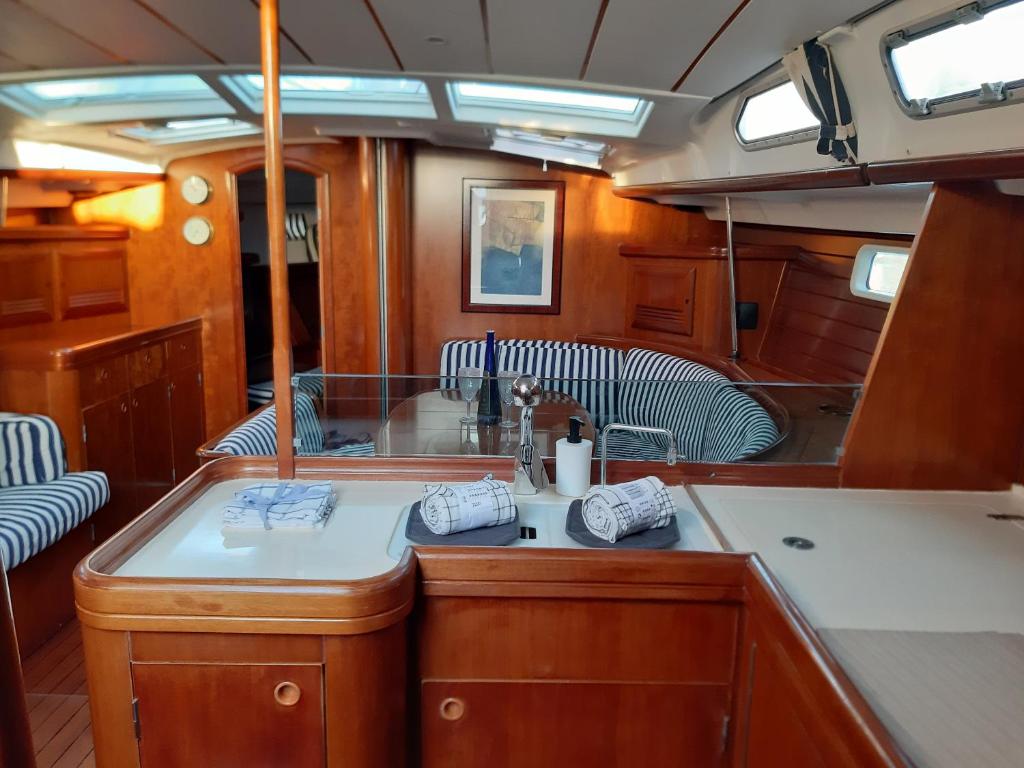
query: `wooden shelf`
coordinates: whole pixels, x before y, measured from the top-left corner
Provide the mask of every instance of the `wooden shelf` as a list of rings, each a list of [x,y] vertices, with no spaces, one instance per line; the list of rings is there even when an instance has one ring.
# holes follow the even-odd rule
[[[663,196],[682,196],[712,194],[726,194],[746,192],[777,191],[854,187],[867,185],[868,181],[864,166],[850,166],[771,174],[754,175],[617,187],[612,190],[616,196],[626,198],[651,198]]]

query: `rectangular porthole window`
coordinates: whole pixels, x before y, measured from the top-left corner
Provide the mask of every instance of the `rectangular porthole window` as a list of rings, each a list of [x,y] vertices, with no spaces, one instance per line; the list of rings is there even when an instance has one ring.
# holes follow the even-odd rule
[[[890,33],[885,39],[885,64],[895,93],[904,111],[917,118],[1011,103],[1020,96],[1016,92],[1024,86],[1024,2],[1014,0],[1010,2],[973,3],[911,27]]]
[[[280,77],[282,112],[289,114],[347,115],[355,116],[436,119],[436,113],[428,90],[424,81],[408,78],[359,77],[340,75],[293,75],[285,74]],[[222,76],[222,82],[253,111],[258,113],[263,111],[263,76],[256,74]]]
[[[736,122],[736,133],[740,141],[746,148],[757,149],[816,138],[820,123],[801,98],[794,83],[790,80],[749,95],[743,101]]]
[[[213,114],[232,114],[235,110],[225,101],[201,78],[193,74],[156,74],[46,80],[10,84],[0,87],[0,102],[34,118],[50,122],[82,123],[188,117]]]
[[[545,88],[515,84],[460,81],[448,84],[449,101],[455,120],[568,133],[580,133],[634,138],[639,135],[651,111],[651,102],[635,96],[586,91]]]
[[[854,295],[890,303],[897,292],[909,258],[909,249],[896,247],[869,244],[861,247],[856,256],[851,278],[851,291]]]

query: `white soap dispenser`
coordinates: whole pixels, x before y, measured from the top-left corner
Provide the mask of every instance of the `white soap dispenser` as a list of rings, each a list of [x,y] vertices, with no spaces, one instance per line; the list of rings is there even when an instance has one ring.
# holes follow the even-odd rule
[[[569,421],[569,436],[556,442],[556,490],[558,494],[571,497],[580,497],[587,493],[590,487],[591,466],[593,441],[581,438],[580,433],[583,422],[579,417],[571,417]]]

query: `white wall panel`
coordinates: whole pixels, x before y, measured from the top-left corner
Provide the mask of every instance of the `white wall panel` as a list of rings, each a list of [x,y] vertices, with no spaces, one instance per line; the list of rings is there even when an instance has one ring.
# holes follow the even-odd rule
[[[487,0],[491,55],[495,71],[502,74],[567,79],[578,79],[602,0]]]
[[[410,71],[472,73],[488,73],[487,54],[479,0],[372,0],[372,4],[399,55],[405,69]],[[443,45],[427,42],[428,36],[440,36],[448,42]]]
[[[596,83],[606,83],[665,90],[670,89],[738,5],[739,0],[610,0],[596,43],[586,79]]]

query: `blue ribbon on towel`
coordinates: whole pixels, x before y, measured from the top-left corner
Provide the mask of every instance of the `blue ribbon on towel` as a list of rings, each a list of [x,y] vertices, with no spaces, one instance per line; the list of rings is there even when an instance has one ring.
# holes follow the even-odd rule
[[[236,499],[247,506],[256,509],[260,516],[265,530],[272,530],[269,520],[269,512],[272,506],[279,503],[303,501],[309,499],[322,499],[326,494],[321,489],[317,489],[312,486],[287,483],[283,482],[278,484],[272,497],[269,497],[244,490],[235,494]]]

